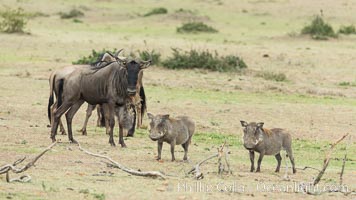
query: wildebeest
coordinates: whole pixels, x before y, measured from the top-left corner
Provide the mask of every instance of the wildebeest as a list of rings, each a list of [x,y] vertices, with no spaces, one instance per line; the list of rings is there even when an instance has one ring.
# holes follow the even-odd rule
[[[175,159],[174,152],[175,145],[181,145],[184,149],[184,155],[183,160],[187,160],[188,148],[195,130],[195,123],[189,117],[185,116],[180,116],[176,118],[178,119],[171,118],[167,115],[158,115],[154,116],[152,113],[147,113],[148,117],[150,120],[150,125],[149,136],[153,141],[157,141],[158,145],[158,155],[157,160],[161,160],[161,154],[163,142],[167,142],[171,145],[171,149],[172,161],[176,160]]]
[[[146,99],[143,84],[142,86],[143,71],[140,71],[138,77],[137,86],[136,91],[137,91],[133,99],[134,111],[134,115],[135,119],[137,115],[137,128],[141,128],[142,123],[142,119],[146,110],[147,106],[146,105]],[[86,112],[86,117],[83,126],[81,130],[79,130],[83,135],[87,134],[86,130],[87,124],[89,119],[92,114],[93,110],[97,107],[98,111],[97,110],[98,115],[98,119],[97,124],[98,126],[102,125],[101,119],[103,112],[100,112],[104,109],[99,105],[98,106],[89,104],[87,109]],[[135,130],[133,126],[130,130],[128,130],[127,136],[132,137],[133,137]],[[133,125],[135,127],[136,119]],[[105,121],[104,124],[105,126]]]
[[[58,106],[54,102],[54,98],[55,96],[58,100],[58,93],[60,80],[64,79],[67,76],[77,69],[88,68],[91,66],[87,65],[71,65],[73,66],[68,66],[61,69],[56,70],[52,72],[49,78],[50,90],[49,100],[48,105],[48,116],[50,123],[51,123],[53,116],[53,109]],[[121,51],[120,49],[115,55],[111,55],[113,54],[107,52],[102,55],[96,62],[91,65],[95,66],[100,66],[116,61],[116,59]],[[60,131],[63,135],[65,134],[65,130],[61,120],[59,122],[60,127]]]
[[[74,115],[80,107],[85,101],[92,105],[101,104],[104,109],[105,118],[109,119],[110,133],[109,143],[114,146],[113,133],[115,108],[125,105],[126,101],[132,98],[136,93],[136,86],[139,72],[143,69],[149,67],[151,61],[123,60],[125,61],[119,62],[115,61],[103,66],[96,66],[73,71],[70,75],[59,81],[58,103],[58,107],[54,112],[53,125],[51,131],[51,137],[52,141],[56,141],[55,137],[60,117],[65,113],[68,129],[68,137],[70,141],[75,143],[72,133],[72,119]],[[122,147],[126,147],[123,138],[122,125],[119,123],[120,128],[119,141]]]
[[[258,163],[256,172],[260,172],[260,168],[262,160],[265,155],[274,155],[278,163],[277,167],[275,172],[279,172],[282,158],[279,152],[283,149],[286,150],[287,154],[289,157],[292,164],[293,173],[296,173],[294,158],[292,152],[292,139],[290,134],[284,130],[279,128],[270,129],[263,128],[264,122],[256,123],[254,122],[248,123],[244,121],[240,121],[243,128],[244,135],[243,138],[244,147],[249,151],[250,155],[251,167],[250,171],[252,172],[255,170],[254,165],[254,153],[255,151],[259,153]]]

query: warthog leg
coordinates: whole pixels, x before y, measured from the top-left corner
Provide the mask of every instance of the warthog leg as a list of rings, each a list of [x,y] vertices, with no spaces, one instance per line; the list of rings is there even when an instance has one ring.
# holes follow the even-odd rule
[[[261,163],[263,159],[265,153],[263,150],[261,153],[260,151],[259,160],[258,158],[257,168],[256,172],[260,172],[260,169]]]
[[[158,143],[158,153],[157,160],[160,160],[161,158],[161,154],[163,145],[163,141],[158,141],[157,145]]]
[[[293,174],[297,173],[296,172],[295,164],[294,160],[294,156],[293,156],[291,147],[290,147],[286,149],[287,153],[287,155],[290,159],[292,166]]]
[[[84,100],[79,100],[69,109],[65,115],[66,116],[68,131],[68,135],[69,141],[73,143],[78,143],[76,142],[78,141],[74,140],[72,132],[72,120],[75,114],[79,109],[84,102]]]
[[[171,144],[170,151],[171,149],[172,161],[171,159],[172,162],[175,161],[174,151],[176,143],[176,140],[175,139],[171,141],[170,146]]]
[[[275,155],[275,157],[277,161],[278,162],[277,167],[275,171],[275,172],[279,172],[280,171],[280,167],[282,158],[280,154],[281,153],[279,153]]]
[[[183,160],[187,160],[187,158],[188,148],[191,141],[191,136],[190,136],[186,143],[182,144],[182,146],[184,149],[184,155]]]
[[[255,154],[253,150],[249,151],[249,154],[251,163],[251,167],[250,172],[254,172],[255,169],[254,164],[254,160]]]

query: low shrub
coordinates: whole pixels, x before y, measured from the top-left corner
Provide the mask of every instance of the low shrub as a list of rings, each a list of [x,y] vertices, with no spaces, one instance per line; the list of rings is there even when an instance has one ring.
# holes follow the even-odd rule
[[[287,76],[283,73],[266,72],[261,72],[256,75],[258,77],[260,77],[266,80],[270,80],[278,82],[282,82],[287,81]]]
[[[185,23],[180,27],[178,27],[176,31],[179,33],[203,33],[201,32],[210,33],[216,33],[219,31],[213,28],[214,27],[209,26],[202,22],[187,22],[189,23]]]
[[[204,51],[198,51],[193,49],[189,51],[181,51],[177,49],[173,49],[173,55],[162,62],[162,65],[167,68],[174,69],[194,69],[192,68],[206,69],[214,71],[227,72],[234,71],[238,71],[244,68],[247,68],[247,66],[243,60],[237,56],[233,55],[223,56],[219,56],[217,52],[213,53],[209,52],[208,50]]]
[[[59,14],[62,19],[67,19],[80,17],[84,16],[84,13],[81,11],[77,9],[73,9],[71,10],[67,13],[60,12]]]
[[[0,18],[1,16],[0,23],[0,30],[1,32],[10,33],[24,33],[24,29],[28,21],[27,17],[22,8],[18,8],[16,9],[9,9],[6,11],[0,13]]]
[[[115,49],[111,51],[105,50],[107,49],[103,49],[99,51],[97,51],[93,49],[90,55],[86,56],[84,56],[76,61],[74,61],[71,63],[76,65],[85,64],[91,64],[97,61],[100,57],[102,55],[106,52],[111,52],[109,53],[115,54],[117,51],[117,49]]]
[[[356,34],[356,29],[354,25],[350,25],[348,26],[341,26],[338,32],[341,34],[349,35],[350,34]]]
[[[325,22],[324,21],[322,17],[317,15],[317,16],[314,17],[310,25],[305,26],[302,30],[301,33],[303,34],[307,34],[311,35],[313,39],[321,40],[325,40],[329,38],[330,37],[337,37],[337,35],[334,31],[332,27],[332,26]]]
[[[159,8],[154,8],[150,11],[142,16],[146,17],[154,15],[165,14],[169,13],[168,12],[168,10],[166,8],[162,7],[157,7]]]

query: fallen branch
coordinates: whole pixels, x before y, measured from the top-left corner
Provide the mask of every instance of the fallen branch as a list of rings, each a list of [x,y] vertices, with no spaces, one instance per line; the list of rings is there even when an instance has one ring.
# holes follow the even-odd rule
[[[320,181],[326,170],[326,169],[328,166],[331,158],[330,158],[334,148],[338,144],[343,140],[350,134],[348,133],[341,137],[335,142],[332,144],[330,148],[325,157],[323,167],[319,172],[319,173],[315,179],[314,180],[312,184],[313,186],[317,185]],[[342,193],[346,194],[345,191],[338,190],[336,191],[331,190],[327,191],[319,192],[312,192],[308,190],[307,191],[307,187],[303,187],[303,191],[308,194],[311,195],[319,195],[322,193],[338,192],[342,192]]]
[[[204,177],[200,170],[200,166],[207,161],[213,158],[218,157],[218,172],[220,175],[224,171],[224,167],[222,163],[221,162],[222,157],[224,152],[225,144],[226,146],[226,140],[223,145],[219,148],[217,148],[218,153],[211,156],[201,161],[195,165],[192,169],[188,171],[188,174],[194,173],[195,175],[195,179],[203,179]],[[232,173],[230,169],[230,166],[227,159],[229,158],[225,157],[225,161],[227,165],[229,174],[230,173]],[[228,151],[225,151],[226,155],[227,155]]]
[[[27,158],[25,157],[19,159],[12,164],[7,164],[0,167],[0,174],[6,174],[6,181],[9,182],[17,181],[22,182],[27,182],[31,180],[31,177],[28,175],[24,175],[18,178],[10,179],[9,173],[10,171],[14,173],[21,173],[25,171],[34,165],[40,157],[41,157],[54,146],[55,146],[57,142],[54,142],[43,151],[31,161],[21,168],[17,168],[16,166],[21,163]]]
[[[320,172],[321,170],[313,167],[307,166],[303,167],[305,168],[295,168],[301,170],[312,169],[317,171]]]
[[[126,167],[107,156],[102,155],[93,153],[86,150],[82,148],[80,144],[78,142],[79,150],[80,150],[85,153],[92,156],[102,158],[107,160],[114,166],[118,168],[127,173],[137,176],[141,176],[157,178],[166,179],[166,176],[160,172],[158,171],[140,171],[136,170]]]
[[[319,183],[326,170],[326,169],[328,166],[330,161],[330,157],[333,151],[334,147],[338,144],[349,135],[348,133],[346,134],[340,138],[335,142],[332,144],[324,160],[324,164],[322,169],[319,173],[317,177],[315,179],[313,183],[314,186]]]

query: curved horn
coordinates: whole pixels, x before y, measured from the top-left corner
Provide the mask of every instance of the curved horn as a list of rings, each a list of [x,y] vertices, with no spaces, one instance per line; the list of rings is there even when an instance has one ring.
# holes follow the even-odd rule
[[[142,63],[141,68],[141,69],[145,69],[145,68],[149,67],[152,62],[152,54],[149,53],[149,58],[150,56],[149,60],[145,61],[141,61],[141,65]]]
[[[124,49],[120,49],[115,55],[115,58],[120,61],[122,62],[126,61],[125,60],[119,57],[119,55],[123,50]]]

